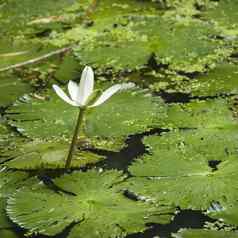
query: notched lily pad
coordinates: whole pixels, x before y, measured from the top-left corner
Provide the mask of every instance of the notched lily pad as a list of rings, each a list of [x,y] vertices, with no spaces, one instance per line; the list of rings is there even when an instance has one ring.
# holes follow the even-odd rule
[[[0,172],[0,229],[4,228],[8,228],[12,227],[12,224],[7,216],[5,212],[6,202],[6,198],[8,198],[9,197],[11,193],[15,192],[16,190],[17,189],[23,185],[23,181],[27,179],[28,175],[26,173],[20,172],[4,172],[3,170],[1,171]]]
[[[7,152],[11,149],[12,151],[15,147],[16,149],[16,144],[21,143],[25,140],[24,139],[18,136],[6,126],[5,122],[2,122],[0,118],[0,163],[2,163],[10,158],[7,156]]]
[[[102,138],[103,142],[100,146],[102,147],[106,140],[110,139],[110,143],[114,140],[118,147],[118,142],[123,141],[122,138],[124,138],[131,134],[140,133],[151,129],[158,126],[166,115],[166,107],[160,98],[155,98],[148,94],[139,91],[137,92],[123,92],[114,96],[107,102],[101,106],[88,112],[86,119],[86,126],[85,133],[89,139]],[[62,101],[59,97],[52,92],[50,95],[49,100],[42,100],[31,98],[25,102],[18,102],[8,110],[7,115],[10,124],[14,126],[23,134],[34,139],[38,138],[42,139],[51,138],[71,137],[77,117],[78,112],[77,108],[71,106]]]
[[[238,156],[238,127],[223,129],[208,129],[172,131],[168,133],[165,133],[161,136],[153,136],[145,137],[144,142],[148,149],[150,154],[144,156],[140,159],[138,159],[130,166],[129,171],[137,176],[173,176],[176,168],[176,176],[203,174],[210,171],[210,168],[208,168],[209,162],[215,161],[220,162]]]
[[[9,151],[5,154],[11,159],[3,164],[9,168],[20,169],[26,169],[30,170],[42,168],[49,169],[64,168],[69,148],[69,142],[61,141],[38,141],[36,140],[32,142],[25,143],[19,146],[12,151]],[[90,152],[84,151],[76,151],[76,152],[72,161],[71,168],[78,168],[82,167],[86,165],[95,163],[103,159],[104,157]]]
[[[76,238],[80,234],[81,237],[123,237],[129,233],[142,231],[146,228],[145,223],[154,221],[161,223],[165,223],[169,221],[171,217],[169,214],[172,210],[167,207],[156,206],[138,201],[134,201],[124,196],[115,185],[123,180],[122,174],[116,171],[108,171],[104,173],[99,173],[95,171],[90,171],[86,172],[78,172],[55,179],[55,184],[59,187],[73,194],[61,192],[56,193],[42,184],[37,184],[31,187],[27,186],[23,188],[12,196],[8,201],[7,211],[12,220],[24,228],[29,230],[30,233],[38,233],[52,236],[60,233],[65,228],[72,223],[76,223],[72,228],[67,238]]]
[[[160,204],[172,204],[183,209],[187,209],[204,210],[208,209],[218,202],[220,209],[229,204],[233,204],[236,200],[236,194],[238,187],[238,183],[235,182],[236,172],[238,166],[237,153],[228,157],[225,161],[220,163],[215,170],[210,167],[207,160],[209,157],[214,158],[215,152],[209,153],[210,146],[208,145],[218,142],[217,147],[222,144],[219,139],[215,137],[216,133],[212,135],[215,138],[213,142],[207,142],[208,150],[202,142],[197,145],[194,142],[194,146],[188,145],[194,141],[198,142],[197,139],[198,134],[194,136],[189,132],[188,140],[184,140],[183,135],[177,135],[177,137],[181,136],[181,140],[173,142],[174,138],[170,136],[163,138],[157,136],[147,137],[146,142],[151,148],[151,155],[144,156],[144,160],[137,161],[129,167],[130,172],[136,177],[127,180],[128,186],[127,188],[134,193],[152,200],[156,201]],[[216,148],[218,154],[218,158],[222,157],[224,153],[221,148]],[[224,139],[224,143],[223,148],[229,146],[229,142]],[[205,134],[201,133],[204,138]],[[221,130],[220,136],[223,134]]]

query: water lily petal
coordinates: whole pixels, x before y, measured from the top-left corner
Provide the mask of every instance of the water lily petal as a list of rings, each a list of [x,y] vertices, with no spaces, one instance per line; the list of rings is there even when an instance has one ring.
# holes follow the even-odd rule
[[[97,99],[95,103],[88,107],[95,107],[102,104],[103,103],[116,93],[119,91],[126,90],[131,88],[135,86],[135,84],[133,83],[125,83],[121,84],[118,84],[114,85],[103,92],[101,96]]]
[[[77,84],[78,83],[74,83],[76,82],[70,80],[68,84],[68,89],[70,96],[73,101],[76,101],[77,100],[77,96],[79,92],[79,88]]]
[[[82,105],[85,105],[88,99],[93,92],[94,84],[94,74],[92,68],[88,66],[86,66],[83,71],[82,74],[79,87],[79,92],[77,96],[77,100],[76,101]]]
[[[55,85],[52,86],[58,96],[62,99],[69,104],[73,106],[81,106],[75,102],[68,97],[65,93],[59,86]]]

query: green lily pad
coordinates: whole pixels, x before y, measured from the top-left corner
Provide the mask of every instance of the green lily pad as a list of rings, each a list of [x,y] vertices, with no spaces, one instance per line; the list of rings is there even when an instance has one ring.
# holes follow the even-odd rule
[[[214,22],[220,27],[224,28],[224,34],[228,36],[228,39],[235,39],[232,37],[236,36],[237,38],[238,34],[237,27],[238,26],[237,21],[238,23],[238,6],[236,1],[230,0],[223,0],[225,1],[214,2],[214,3],[209,5],[209,7],[203,14],[203,18]]]
[[[225,203],[220,204],[222,205],[222,209],[218,210],[211,210],[207,212],[207,216],[208,215],[213,218],[221,220],[226,223],[229,224],[236,225],[237,227],[238,221],[238,217],[237,213],[238,209],[238,205],[237,201],[229,204],[227,203],[223,204]]]
[[[99,3],[91,12],[88,17],[88,26],[81,22],[81,24],[75,24],[73,28],[67,31],[55,33],[53,39],[47,39],[47,42],[58,47],[62,47],[69,44],[80,42],[80,46],[74,48],[76,55],[83,64],[93,65],[100,68],[112,68],[117,71],[127,68],[132,69],[140,68],[147,64],[153,54],[159,63],[164,63],[169,64],[170,69],[188,72],[203,72],[206,68],[215,62],[230,55],[232,50],[221,40],[214,39],[214,35],[219,35],[219,31],[215,30],[213,25],[199,20],[191,19],[188,21],[177,21],[176,16],[170,17],[166,17],[161,14],[165,13],[159,9],[157,4],[150,1],[129,1],[125,0],[121,1],[111,1],[107,0]],[[88,6],[83,0],[77,11],[82,11],[87,12]],[[195,2],[189,4],[183,3],[187,6],[188,5],[194,9]]]
[[[22,172],[4,172],[3,170],[1,171],[0,172],[0,229],[4,228],[8,228],[12,227],[12,224],[7,216],[5,212],[6,202],[6,198],[8,198],[9,197],[11,193],[15,192],[16,190],[17,189],[22,186],[23,181],[27,178],[27,174]]]
[[[3,69],[6,67],[34,59],[55,50],[56,47],[49,44],[43,44],[42,37],[48,36],[55,30],[61,30],[67,26],[66,19],[62,16],[64,12],[64,8],[71,7],[76,0],[71,0],[67,1],[63,0],[56,1],[43,1],[37,0],[35,3],[30,0],[24,0],[20,2],[16,0],[12,1],[5,2],[1,5],[0,24],[5,27],[0,28],[0,58],[1,56],[0,68]],[[36,24],[38,22],[42,24]]]
[[[102,138],[104,142],[101,144],[101,148],[106,139],[110,138],[110,142],[115,141],[118,145],[118,140],[120,141],[129,135],[143,132],[155,127],[158,126],[165,116],[166,107],[160,98],[155,98],[149,95],[139,91],[133,92],[123,92],[113,96],[110,100],[101,106],[91,110],[86,117],[86,126],[85,133],[89,139]],[[56,95],[52,92],[49,96],[49,100],[42,100],[31,98],[25,102],[19,102],[9,109],[7,116],[11,125],[17,127],[18,131],[31,138],[37,138],[42,139],[51,138],[71,137],[74,126],[74,120],[76,121],[78,112],[77,108],[71,106],[64,102]]]
[[[3,164],[9,168],[29,170],[43,168],[52,169],[61,168],[65,168],[65,160],[66,160],[69,148],[69,142],[61,141],[36,141],[25,143],[23,145],[19,146],[12,151],[9,151],[5,153],[7,157],[13,158]],[[84,166],[88,164],[95,163],[103,159],[104,157],[90,152],[84,151],[76,151],[75,155],[72,161],[71,168],[79,168]]]
[[[209,99],[205,100],[194,100],[188,103],[182,104],[184,103],[174,103],[169,105],[168,110],[168,116],[166,120],[166,125],[175,128],[221,128],[225,128],[235,126],[237,125],[237,118],[235,118],[231,109],[231,104],[225,99],[219,98],[214,100]]]
[[[21,142],[25,140],[24,139],[20,137],[16,136],[16,134],[8,129],[6,125],[2,122],[0,122],[0,163],[2,163],[9,159],[9,156],[6,155],[7,153],[10,149],[13,150],[16,148],[16,144],[19,143],[23,143]]]
[[[4,107],[8,106],[17,100],[19,97],[24,95],[25,94],[30,92],[30,87],[28,84],[24,83],[12,75],[6,74],[1,74],[0,77],[0,107]]]
[[[31,187],[27,186],[23,188],[12,196],[8,201],[7,212],[11,219],[22,227],[29,230],[30,233],[38,233],[52,236],[60,233],[65,228],[71,224],[75,223],[67,237],[70,238],[77,238],[79,233],[83,237],[123,237],[129,233],[142,231],[146,228],[144,223],[155,221],[162,223],[167,223],[171,217],[169,214],[172,210],[167,207],[158,207],[139,201],[134,201],[124,196],[115,185],[123,180],[122,174],[116,171],[108,171],[104,173],[99,173],[95,171],[89,171],[85,173],[79,172],[63,176],[54,180],[56,185],[64,190],[74,194],[59,192],[57,193],[51,190],[44,185],[40,184]]]
[[[198,96],[212,96],[222,94],[237,94],[238,92],[238,85],[237,81],[238,77],[238,66],[237,64],[225,63],[221,63],[213,70],[197,78],[196,79],[196,80],[191,83],[192,93],[193,95]]]
[[[187,72],[204,71],[205,66],[212,64],[217,60],[226,57],[230,54],[230,49],[223,46],[223,42],[210,39],[209,36],[219,34],[213,30],[209,24],[197,21],[193,21],[185,24],[167,21],[162,18],[157,16],[151,17],[132,17],[126,28],[122,26],[91,37],[90,44],[82,42],[83,47],[81,46],[78,51],[78,56],[84,64],[93,64],[97,66],[102,66],[120,68],[126,67],[131,68],[138,68],[147,63],[151,55],[155,54],[158,62],[168,64],[171,69],[183,71]]]
[[[237,81],[238,75],[238,65],[236,64],[229,63],[225,62],[218,64],[215,68],[203,74],[201,74],[194,79],[183,82],[182,88],[181,86],[181,82],[177,82],[177,85],[175,86],[175,90],[187,92],[192,94],[192,96],[214,96],[228,94],[237,94],[238,92],[238,79]]]
[[[210,133],[207,131],[201,133],[200,138],[204,138],[207,143],[208,149],[202,141],[198,142],[199,130],[195,136],[190,131],[187,138],[182,134],[175,134],[178,140],[169,135],[161,138],[158,136],[151,136],[146,139],[146,144],[151,147],[151,155],[147,155],[141,160],[137,161],[128,168],[134,177],[127,181],[128,189],[134,193],[152,200],[156,201],[160,204],[171,204],[186,209],[205,210],[211,207],[214,201],[223,204],[235,203],[236,199],[236,193],[238,185],[235,180],[238,163],[236,150],[233,155],[227,156],[225,151],[227,145],[229,149],[229,140],[226,141],[225,137],[222,139],[222,131],[218,133],[217,131]],[[217,157],[218,160],[222,158],[224,162],[217,166],[217,170],[212,170],[208,164],[208,160],[215,157],[215,152],[210,152],[211,148],[216,145]],[[205,138],[205,135],[213,136],[213,141],[208,141],[209,138]],[[220,134],[220,138],[216,137],[216,133]],[[220,140],[223,140],[223,146]],[[217,147],[222,145],[222,148]],[[234,146],[232,150],[236,148]]]
[[[64,10],[62,9],[72,6],[75,1],[73,0],[66,1],[64,0],[60,0],[56,2],[52,0],[46,1],[36,0],[38,1],[33,2],[30,0],[24,0],[20,2],[16,0],[12,0],[14,1],[5,2],[5,4],[1,5],[1,11],[0,20],[1,24],[5,26],[4,28],[1,28],[1,33],[2,37],[8,34],[17,34],[21,35],[23,31],[27,31],[30,26],[31,28],[32,22],[41,19],[51,18],[56,18],[62,14]],[[39,6],[36,8],[35,6]]]
[[[7,71],[8,67],[35,59],[55,50],[56,48],[53,46],[48,45],[48,46],[43,47],[43,45],[41,42],[37,42],[32,40],[20,41],[12,42],[5,39],[0,39],[0,55],[1,59],[0,66],[0,71]]]
[[[174,168],[176,168],[176,176],[202,174],[205,172],[209,173],[210,169],[208,166],[209,161],[223,161],[238,155],[238,126],[237,128],[225,129],[206,129],[192,130],[172,131],[161,136],[153,136],[145,137],[144,142],[149,149],[150,154],[144,156],[140,159],[137,159],[129,169],[131,173],[137,176],[174,176]],[[176,166],[170,166],[176,163]]]
[[[219,231],[211,230],[193,229],[184,229],[173,235],[174,238],[205,238],[203,237],[210,238],[236,238],[238,237],[238,233],[237,232],[227,231]]]
[[[66,55],[64,58],[63,62],[59,66],[59,67],[55,73],[55,75],[56,79],[62,82],[68,82],[69,80],[73,80],[79,77],[81,70],[81,68],[79,62],[71,55]]]

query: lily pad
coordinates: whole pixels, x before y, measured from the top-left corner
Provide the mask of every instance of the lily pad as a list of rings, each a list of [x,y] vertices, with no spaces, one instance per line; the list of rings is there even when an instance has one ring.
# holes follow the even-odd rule
[[[29,170],[36,169],[45,168],[49,169],[64,168],[67,155],[69,148],[69,142],[61,141],[39,141],[35,140],[35,141],[22,144],[23,145],[19,146],[12,151],[8,151],[8,152],[4,154],[13,159],[11,159],[3,164],[9,168]],[[72,161],[71,168],[79,168],[84,166],[88,164],[95,163],[103,159],[104,157],[90,152],[84,151],[76,151],[75,155]]]
[[[181,23],[177,23],[165,20],[159,16],[149,17],[132,17],[126,27],[122,26],[110,30],[90,38],[90,45],[86,42],[82,42],[83,47],[81,46],[78,51],[78,56],[84,64],[93,64],[97,66],[103,66],[119,68],[138,68],[147,63],[153,53],[159,63],[169,64],[170,69],[188,72],[199,72],[204,71],[205,66],[212,64],[217,60],[226,57],[230,54],[230,49],[223,46],[223,42],[217,40],[216,43],[211,39],[211,35],[219,34],[212,29],[209,24],[198,21],[193,21],[185,24]]]
[[[207,159],[211,156],[213,158],[215,154],[207,149],[205,145],[201,146],[203,142],[192,145],[194,139],[192,133],[190,133],[191,141],[187,140],[181,139],[172,144],[167,136],[167,140],[156,136],[149,137],[146,141],[151,148],[151,155],[145,156],[144,160],[137,161],[128,168],[135,177],[128,180],[128,189],[134,193],[152,200],[156,201],[160,204],[172,204],[183,209],[206,210],[215,203],[224,204],[234,203],[236,200],[236,193],[238,185],[235,181],[237,167],[238,165],[237,154],[226,156],[226,160],[217,166],[217,170],[213,170],[209,167]],[[214,134],[214,142],[207,142],[208,149],[210,143],[214,145],[218,141],[218,147],[221,144]],[[224,155],[221,148],[217,148],[218,155],[218,159]],[[229,145],[229,141],[224,140],[223,148]],[[202,138],[206,137],[202,132]],[[170,140],[173,141],[173,136]]]
[[[204,11],[203,16],[204,19],[209,20],[216,23],[219,27],[222,27],[225,35],[227,35],[228,39],[233,40],[238,36],[237,26],[238,26],[237,21],[238,23],[238,6],[236,1],[230,0],[223,0],[225,1],[213,2],[215,3],[209,5],[209,8]]]
[[[83,237],[123,237],[129,233],[142,231],[146,228],[144,223],[155,221],[162,223],[167,223],[171,217],[170,213],[172,210],[167,207],[158,207],[139,201],[134,201],[124,196],[115,185],[123,180],[122,174],[116,171],[108,171],[104,173],[99,173],[95,171],[89,171],[85,173],[79,172],[63,176],[54,180],[56,185],[69,193],[59,192],[57,193],[51,190],[44,185],[40,184],[31,187],[27,186],[23,188],[12,196],[8,201],[7,212],[11,219],[22,227],[29,230],[30,233],[38,233],[52,236],[60,233],[65,228],[74,222],[74,224],[67,238],[77,238],[79,233]]]
[[[161,177],[174,176],[174,168],[176,168],[176,176],[202,174],[211,171],[207,164],[211,161],[216,161],[220,162],[238,156],[238,126],[237,128],[225,129],[208,129],[173,131],[166,133],[161,136],[153,136],[145,137],[144,142],[149,150],[150,155],[144,155],[141,159],[137,159],[129,169],[131,173],[137,176],[159,176]],[[170,166],[174,163],[177,166]]]
[[[23,82],[12,75],[8,74],[1,74],[0,77],[0,107],[4,107],[8,106],[17,100],[19,97],[24,95],[25,94],[30,92],[30,87],[27,83],[23,83]]]
[[[3,170],[1,171],[0,172],[0,229],[4,228],[8,228],[12,227],[12,224],[7,216],[5,212],[6,202],[6,198],[8,198],[9,197],[11,193],[15,192],[16,190],[17,189],[22,186],[23,182],[28,176],[26,173],[20,172],[4,172]]]
[[[10,158],[5,154],[11,149],[12,150],[14,150],[16,148],[16,144],[19,143],[23,143],[21,142],[25,140],[23,139],[18,136],[13,132],[9,130],[6,125],[2,122],[0,122],[0,162],[1,164]]]
[[[147,131],[159,125],[160,123],[166,115],[166,107],[160,98],[153,97],[140,91],[135,92],[125,92],[115,95],[107,102],[101,106],[91,111],[89,111],[86,117],[86,126],[85,133],[89,138],[101,138],[104,140],[110,138],[111,142],[115,140],[116,144],[118,144],[116,139],[121,140],[129,135]],[[42,100],[31,98],[25,102],[18,102],[7,111],[8,115],[7,116],[11,125],[15,126],[21,133],[31,138],[37,138],[42,139],[51,138],[71,137],[74,125],[74,120],[76,121],[78,112],[77,108],[71,106],[62,101],[57,95],[50,93],[48,100]]]
[[[207,212],[208,215],[213,218],[218,219],[228,224],[235,225],[237,226],[238,222],[238,217],[237,213],[238,207],[238,203],[236,202],[234,202],[234,203],[227,204],[229,203],[221,204],[223,208],[219,210],[211,209],[208,211]]]
[[[187,80],[187,81],[183,83],[182,88],[181,85],[181,81],[176,83],[180,85],[176,85],[175,90],[178,89],[178,91],[182,91],[188,92],[192,94],[192,96],[214,96],[228,94],[226,95],[237,94],[238,92],[238,79],[237,81],[238,75],[238,65],[226,62],[225,62],[218,64],[215,68],[205,73],[198,76],[191,80]]]
[[[47,42],[56,46],[61,47],[70,44],[80,42],[79,46],[76,45],[74,49],[77,56],[83,64],[93,65],[100,68],[112,68],[117,71],[127,68],[132,69],[137,69],[147,64],[153,54],[159,63],[169,64],[170,69],[188,72],[202,72],[209,66],[215,62],[230,55],[231,51],[230,47],[225,45],[223,41],[214,38],[221,33],[211,24],[192,18],[188,21],[177,21],[176,16],[170,17],[163,16],[164,11],[160,10],[157,4],[150,1],[129,1],[125,0],[121,1],[111,1],[107,0],[96,4],[89,13],[88,10],[88,5],[83,1],[78,11],[88,12],[88,26],[84,21],[80,24],[76,24],[69,31],[55,33],[53,39],[47,39]],[[187,6],[188,5],[194,9],[194,2],[190,4],[183,3]]]
[[[204,100],[194,100],[188,103],[173,103],[169,105],[168,110],[168,116],[166,122],[167,125],[174,128],[221,128],[225,128],[235,126],[237,125],[237,118],[235,118],[231,109],[231,103],[225,99],[219,98],[214,100],[210,99]]]
[[[238,233],[237,232],[227,231],[219,231],[211,230],[193,229],[184,229],[173,235],[174,238],[205,238],[203,237],[210,238],[236,238],[238,237]]]
[[[60,81],[63,82],[67,82],[70,80],[74,80],[78,78],[80,74],[80,65],[78,61],[71,55],[66,55],[63,60],[62,64],[59,65],[59,67],[55,73],[55,78]]]
[[[238,76],[238,65],[236,64],[227,63],[223,63],[218,65],[217,66],[214,70],[213,70],[199,77],[194,81],[193,81],[191,85],[192,89],[192,94],[196,96],[212,96],[222,94],[237,94],[238,92],[238,86],[237,82]]]
[[[1,11],[0,20],[1,24],[5,25],[5,27],[1,29],[1,33],[2,37],[8,34],[16,34],[20,35],[25,31],[31,26],[31,22],[41,19],[45,19],[56,18],[62,14],[64,8],[72,6],[75,1],[73,0],[66,1],[64,0],[60,0],[56,2],[52,0],[46,1],[36,0],[38,1],[33,2],[30,0],[24,0],[20,2],[16,0],[13,0],[1,5]],[[39,6],[36,8],[35,6]]]

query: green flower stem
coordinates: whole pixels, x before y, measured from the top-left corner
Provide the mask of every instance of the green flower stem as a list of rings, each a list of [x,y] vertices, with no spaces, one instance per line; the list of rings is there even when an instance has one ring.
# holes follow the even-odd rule
[[[75,144],[76,144],[79,132],[82,128],[84,116],[86,111],[86,108],[80,108],[79,114],[78,117],[77,122],[74,133],[71,143],[68,155],[66,161],[65,167],[66,169],[70,168],[71,163],[73,155],[74,150],[75,148]]]

